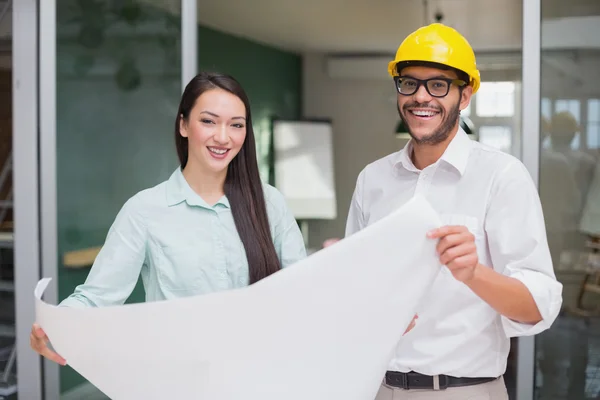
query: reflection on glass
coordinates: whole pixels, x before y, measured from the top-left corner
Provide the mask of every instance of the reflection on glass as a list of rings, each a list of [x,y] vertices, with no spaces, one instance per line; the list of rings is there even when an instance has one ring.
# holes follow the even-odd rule
[[[600,149],[600,99],[589,99],[587,106],[588,110],[587,131],[587,147],[590,149]]]
[[[58,275],[59,300],[65,298],[87,275],[89,268],[74,269],[65,267],[62,260],[70,252],[102,245],[107,232],[119,210],[128,198],[141,189],[152,186],[167,178],[177,165],[174,143],[174,123],[181,89],[180,18],[180,2],[168,0],[147,1],[57,0],[57,200],[59,268]],[[61,392],[65,394],[78,389],[86,381],[69,367],[61,369]],[[138,301],[144,299],[140,284],[129,301]]]
[[[548,239],[556,275],[563,284],[563,310],[553,327],[536,338],[536,399],[596,399],[600,394],[600,266],[597,261],[600,241],[600,219],[597,214],[600,203],[600,190],[594,189],[595,181],[600,186],[600,176],[598,127],[600,123],[598,99],[600,91],[600,3],[578,0],[568,7],[558,7],[556,1],[543,0],[542,42],[541,87],[542,96],[541,113],[540,195],[545,215]],[[595,32],[581,30],[585,24],[582,19],[596,18]],[[556,42],[557,37],[566,42],[571,37],[590,38],[586,41],[573,39],[567,46]],[[574,8],[578,8],[580,16],[564,20]],[[551,30],[560,25],[563,33],[559,35]],[[570,24],[566,30],[564,24]]]
[[[558,99],[554,101],[555,108],[554,111],[555,113],[566,112],[570,113],[577,122],[581,121],[580,120],[580,101],[572,99],[564,100],[566,99]]]

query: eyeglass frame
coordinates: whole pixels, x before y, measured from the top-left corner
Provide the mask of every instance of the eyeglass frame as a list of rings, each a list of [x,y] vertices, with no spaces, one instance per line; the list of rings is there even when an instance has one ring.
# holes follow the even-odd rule
[[[425,79],[419,79],[409,76],[394,76],[393,79],[398,93],[405,96],[411,96],[418,92],[421,86],[424,86],[428,94],[433,97],[438,98],[442,98],[446,97],[449,93],[452,84],[454,84],[461,89],[468,85],[468,83],[461,79],[456,79],[440,77],[437,77]],[[428,82],[433,80],[442,81],[446,82],[448,84],[446,93],[440,96],[432,94],[429,89]],[[401,93],[399,85],[401,79],[409,79],[415,81],[417,84],[415,90],[411,93]]]

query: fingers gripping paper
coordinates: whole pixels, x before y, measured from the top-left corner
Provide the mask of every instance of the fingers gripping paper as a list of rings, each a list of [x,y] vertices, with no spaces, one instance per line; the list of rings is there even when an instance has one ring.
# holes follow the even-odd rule
[[[40,300],[49,279],[41,280],[35,290],[37,321],[46,332],[54,348],[72,367],[112,399],[145,399],[276,400],[369,400],[375,397],[393,351],[412,318],[418,305],[440,269],[434,241],[426,239],[426,232],[441,225],[439,218],[424,198],[418,196],[389,216],[350,237],[247,288],[168,301],[89,309],[73,309],[49,305]]]

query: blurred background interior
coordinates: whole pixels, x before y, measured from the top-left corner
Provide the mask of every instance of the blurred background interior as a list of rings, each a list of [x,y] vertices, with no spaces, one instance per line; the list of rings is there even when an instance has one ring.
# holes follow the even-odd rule
[[[527,342],[514,339],[506,379],[512,399],[600,399],[600,49],[600,0],[527,0],[542,7],[533,20],[524,19],[525,0],[370,0],[366,1],[184,0],[62,0],[26,1],[0,0],[0,301],[0,399],[55,399],[98,399],[105,398],[74,370],[39,362],[25,342],[31,322],[32,286],[40,275],[54,277],[51,295],[56,301],[64,298],[85,278],[112,221],[125,200],[138,191],[166,179],[178,164],[171,133],[182,87],[198,68],[227,72],[239,79],[251,98],[262,177],[282,190],[295,212],[311,252],[318,251],[328,239],[343,237],[347,213],[358,172],[369,163],[403,147],[409,139],[396,111],[396,92],[385,68],[403,38],[418,27],[438,20],[461,31],[474,47],[483,82],[470,107],[462,112],[462,125],[472,138],[523,159],[528,138],[536,138],[533,174],[539,184],[555,271],[564,288],[563,311],[552,329]],[[39,264],[14,265],[15,255],[12,166],[20,160],[13,143],[20,121],[15,118],[34,118],[39,150],[39,183],[30,196],[39,199],[39,213],[30,216],[40,229],[39,239],[22,236],[39,250]],[[16,31],[27,37],[37,41],[39,89],[35,98],[13,105],[13,73],[27,55],[17,57]],[[531,82],[523,81],[523,50],[536,35],[541,40],[537,105],[523,104],[523,94]],[[539,132],[523,131],[523,118],[538,119]],[[139,283],[129,302],[142,301],[144,291]],[[20,285],[16,276],[36,276]],[[534,115],[524,115],[524,110],[540,110]],[[526,34],[530,26],[542,33]],[[32,268],[30,274],[15,268]]]

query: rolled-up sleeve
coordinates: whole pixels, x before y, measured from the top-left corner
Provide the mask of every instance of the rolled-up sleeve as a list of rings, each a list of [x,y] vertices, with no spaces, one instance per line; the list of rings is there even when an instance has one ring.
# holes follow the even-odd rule
[[[137,282],[145,259],[147,239],[147,229],[141,211],[141,206],[139,196],[134,196],[126,202],[119,212],[108,232],[105,242],[94,262],[85,282],[77,287],[73,293],[58,305],[67,307],[99,307],[123,304],[131,294]]]
[[[498,272],[519,280],[528,288],[542,317],[541,321],[536,324],[521,323],[502,316],[502,323],[506,336],[511,337],[535,335],[549,328],[557,317],[562,304],[562,284],[556,280],[547,240],[543,213],[538,192],[528,172],[522,163],[515,161],[498,174],[492,189],[485,226],[493,268]]]

